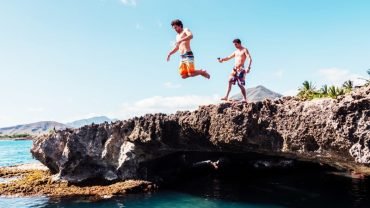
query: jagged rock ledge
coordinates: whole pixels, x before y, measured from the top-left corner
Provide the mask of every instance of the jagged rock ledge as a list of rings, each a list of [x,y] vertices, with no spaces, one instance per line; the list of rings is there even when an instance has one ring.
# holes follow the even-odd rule
[[[301,101],[293,97],[286,97],[276,100],[265,100],[261,102],[245,104],[225,104],[202,106],[192,112],[185,111],[170,115],[161,114],[147,115],[143,117],[137,117],[124,121],[118,121],[110,124],[90,125],[74,130],[61,130],[35,139],[31,151],[34,157],[47,166],[51,172],[60,178],[71,182],[77,182],[100,179],[104,180],[115,181],[130,179],[146,179],[150,177],[148,170],[149,164],[159,158],[178,152],[257,153],[265,155],[273,155],[328,164],[332,166],[369,173],[370,157],[370,87],[362,87],[349,94],[342,96],[337,99],[320,99],[309,101]]]
[[[13,197],[36,196],[65,197],[77,197],[89,200],[97,200],[123,195],[130,193],[143,192],[150,192],[155,190],[156,188],[155,184],[147,181],[137,180],[129,180],[118,182],[111,184],[93,184],[89,185],[83,184],[72,184],[67,181],[59,180],[53,180],[53,177],[48,169],[44,166],[40,164],[26,164],[9,167],[0,167],[0,197]]]

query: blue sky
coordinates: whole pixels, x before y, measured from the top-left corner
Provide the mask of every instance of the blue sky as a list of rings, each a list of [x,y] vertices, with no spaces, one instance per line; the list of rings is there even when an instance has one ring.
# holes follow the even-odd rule
[[[272,90],[286,95],[293,94],[304,80],[311,80],[319,87],[323,84],[339,84],[349,79],[359,82],[358,77],[366,77],[366,71],[370,66],[370,24],[369,1],[258,0],[232,1],[201,0],[173,1],[163,0],[5,0],[0,2],[0,93],[1,97],[0,120],[0,127],[43,120],[53,120],[63,122],[99,115],[103,115],[123,119],[148,112],[174,112],[178,109],[194,109],[198,104],[217,103],[219,98],[224,95],[228,76],[234,61],[219,64],[215,58],[229,55],[235,49],[231,41],[235,38],[240,38],[253,57],[252,71],[247,78],[247,87],[263,85]],[[212,76],[210,81],[200,77],[182,80],[178,74],[178,54],[173,55],[170,62],[164,61],[176,34],[171,28],[170,22],[178,17],[195,34],[191,44],[195,55],[196,67],[207,69]],[[234,87],[232,94],[239,93],[239,89]]]

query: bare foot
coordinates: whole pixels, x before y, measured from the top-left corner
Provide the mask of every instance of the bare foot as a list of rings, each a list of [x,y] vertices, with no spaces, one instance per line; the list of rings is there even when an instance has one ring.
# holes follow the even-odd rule
[[[221,100],[226,101],[228,101],[228,98],[227,97],[223,97],[222,99],[221,97]]]
[[[245,100],[233,100],[235,101],[231,101],[233,107],[234,106],[239,106],[244,104],[248,104],[249,103]]]
[[[249,103],[245,100],[240,100],[233,103],[236,105],[242,104],[246,104]]]
[[[208,79],[210,79],[210,75],[206,70],[202,70],[203,74],[202,72],[202,76]]]

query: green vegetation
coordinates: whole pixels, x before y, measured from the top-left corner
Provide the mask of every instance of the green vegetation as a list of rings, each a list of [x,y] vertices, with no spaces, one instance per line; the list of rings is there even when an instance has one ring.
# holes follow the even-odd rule
[[[311,100],[317,98],[336,98],[341,95],[343,95],[352,91],[354,87],[353,85],[353,81],[349,80],[348,80],[340,87],[323,85],[318,91],[316,88],[312,83],[308,81],[304,81],[302,86],[299,90],[298,97],[303,100]]]
[[[344,82],[342,86],[341,87],[335,86],[331,86],[323,85],[318,91],[316,88],[312,83],[313,82],[305,81],[303,82],[302,87],[299,88],[299,91],[297,95],[300,99],[305,100],[311,100],[317,98],[336,98],[341,95],[343,95],[350,92],[354,89],[354,85],[353,81],[349,80],[345,82]],[[370,84],[370,78],[368,79],[363,79],[366,81],[365,86],[369,86]],[[367,73],[370,77],[370,69],[368,69]]]
[[[353,81],[349,80],[345,82],[344,82],[343,86],[342,90],[343,89],[345,93],[351,92],[353,89],[354,88]]]
[[[317,96],[318,92],[316,91],[316,87],[311,83],[313,82],[305,81],[304,81],[302,85],[303,85],[302,87],[297,90],[299,90],[298,97],[305,100],[310,100]]]
[[[12,135],[0,135],[0,138],[20,138],[31,137],[31,135],[29,134],[14,134]]]

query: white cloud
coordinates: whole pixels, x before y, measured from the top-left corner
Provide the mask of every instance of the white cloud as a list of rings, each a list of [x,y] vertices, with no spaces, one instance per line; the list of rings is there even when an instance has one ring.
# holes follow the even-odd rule
[[[219,95],[208,96],[188,95],[186,96],[174,96],[170,97],[156,96],[147,98],[131,103],[123,103],[120,110],[115,116],[121,119],[126,119],[135,116],[139,116],[144,115],[148,113],[174,113],[177,111],[194,110],[198,108],[198,106],[203,105],[214,104],[219,102]]]
[[[160,28],[162,28],[163,25],[161,21],[158,20],[157,22],[157,26]]]
[[[362,76],[357,74],[352,73],[349,71],[344,69],[334,68],[336,67],[332,68],[327,68],[318,70],[318,72],[321,78],[322,83],[324,84],[340,86],[346,81],[348,80],[352,80],[354,83],[354,85],[360,85],[364,84],[365,80],[361,80]]]
[[[165,88],[176,89],[181,87],[181,84],[175,84],[171,82],[165,82],[163,85]]]
[[[292,89],[288,90],[282,93],[284,96],[296,96],[298,94],[298,90],[296,89]]]
[[[3,114],[0,118],[0,128],[8,127],[20,124],[19,122],[16,118],[9,116],[5,116]]]
[[[142,25],[138,23],[137,23],[135,27],[137,30],[143,30],[144,29]]]
[[[121,1],[124,5],[131,6],[135,7],[137,4],[138,0],[121,0]]]
[[[35,112],[38,113],[43,112],[46,110],[42,107],[28,107],[27,110],[29,112]]]
[[[273,74],[278,78],[282,78],[284,73],[284,70],[278,70]]]

